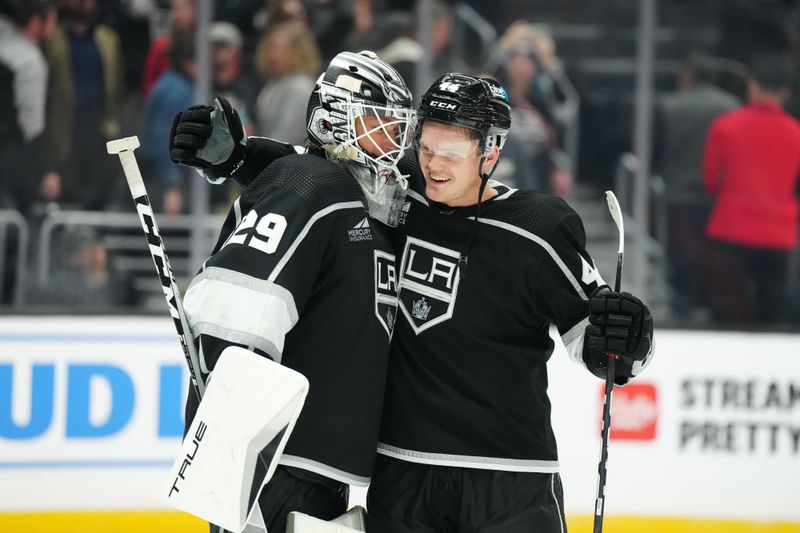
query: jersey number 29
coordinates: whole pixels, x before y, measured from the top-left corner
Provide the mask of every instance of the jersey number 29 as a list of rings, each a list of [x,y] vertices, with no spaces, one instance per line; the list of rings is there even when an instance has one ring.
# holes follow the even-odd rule
[[[247,240],[247,245],[270,255],[275,252],[285,231],[287,226],[287,222],[284,216],[274,213],[269,213],[259,218],[256,211],[251,210],[244,218],[226,244],[240,244],[244,245]]]

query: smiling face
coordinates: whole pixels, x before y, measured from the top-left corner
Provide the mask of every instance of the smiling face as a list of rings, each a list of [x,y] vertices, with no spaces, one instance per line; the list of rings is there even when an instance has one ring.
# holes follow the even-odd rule
[[[419,141],[419,161],[426,183],[426,195],[428,199],[453,207],[462,207],[476,204],[481,183],[481,178],[478,171],[482,155],[479,146],[479,142],[469,129],[432,121],[424,121]],[[499,157],[499,151],[496,146],[486,157],[482,170],[485,174],[491,170]],[[487,199],[498,193],[490,187],[486,187],[483,199]]]

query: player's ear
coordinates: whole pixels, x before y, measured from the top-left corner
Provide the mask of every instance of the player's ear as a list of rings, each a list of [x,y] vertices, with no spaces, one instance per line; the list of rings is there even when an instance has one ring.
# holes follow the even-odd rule
[[[490,174],[494,168],[499,158],[500,152],[499,148],[495,145],[489,153],[485,157],[482,169],[482,174]]]

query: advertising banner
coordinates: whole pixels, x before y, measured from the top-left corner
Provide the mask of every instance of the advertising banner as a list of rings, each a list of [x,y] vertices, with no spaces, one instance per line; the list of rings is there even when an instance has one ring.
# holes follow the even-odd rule
[[[651,365],[625,388],[615,388],[612,404],[612,420],[609,449],[606,514],[667,516],[800,522],[800,335],[661,330],[656,333],[656,354]],[[568,513],[591,514],[596,494],[604,384],[568,359],[565,353],[554,354],[549,368],[554,427],[557,437]]]
[[[80,317],[4,318],[0,321],[0,477],[0,511],[91,509],[159,508],[165,506],[162,485],[166,485],[166,472],[177,454],[183,429],[183,406],[189,382],[179,343],[169,318],[103,319]]]
[[[169,318],[16,317],[0,319],[0,490],[0,513],[26,511],[168,509],[165,498],[168,470],[179,448],[189,376]],[[656,354],[651,365],[626,387],[614,389],[609,452],[606,515],[669,517],[800,523],[800,336],[792,335],[659,330],[656,337]],[[549,364],[552,417],[558,443],[567,514],[591,516],[596,493],[604,383],[573,362],[559,345]],[[363,500],[363,491],[353,491],[354,498]]]

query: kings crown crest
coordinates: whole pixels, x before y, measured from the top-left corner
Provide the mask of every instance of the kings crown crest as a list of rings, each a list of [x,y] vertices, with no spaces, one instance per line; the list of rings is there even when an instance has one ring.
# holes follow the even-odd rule
[[[420,320],[427,320],[431,307],[427,302],[426,302],[424,296],[418,300],[413,301],[412,311],[412,315],[416,318]]]

